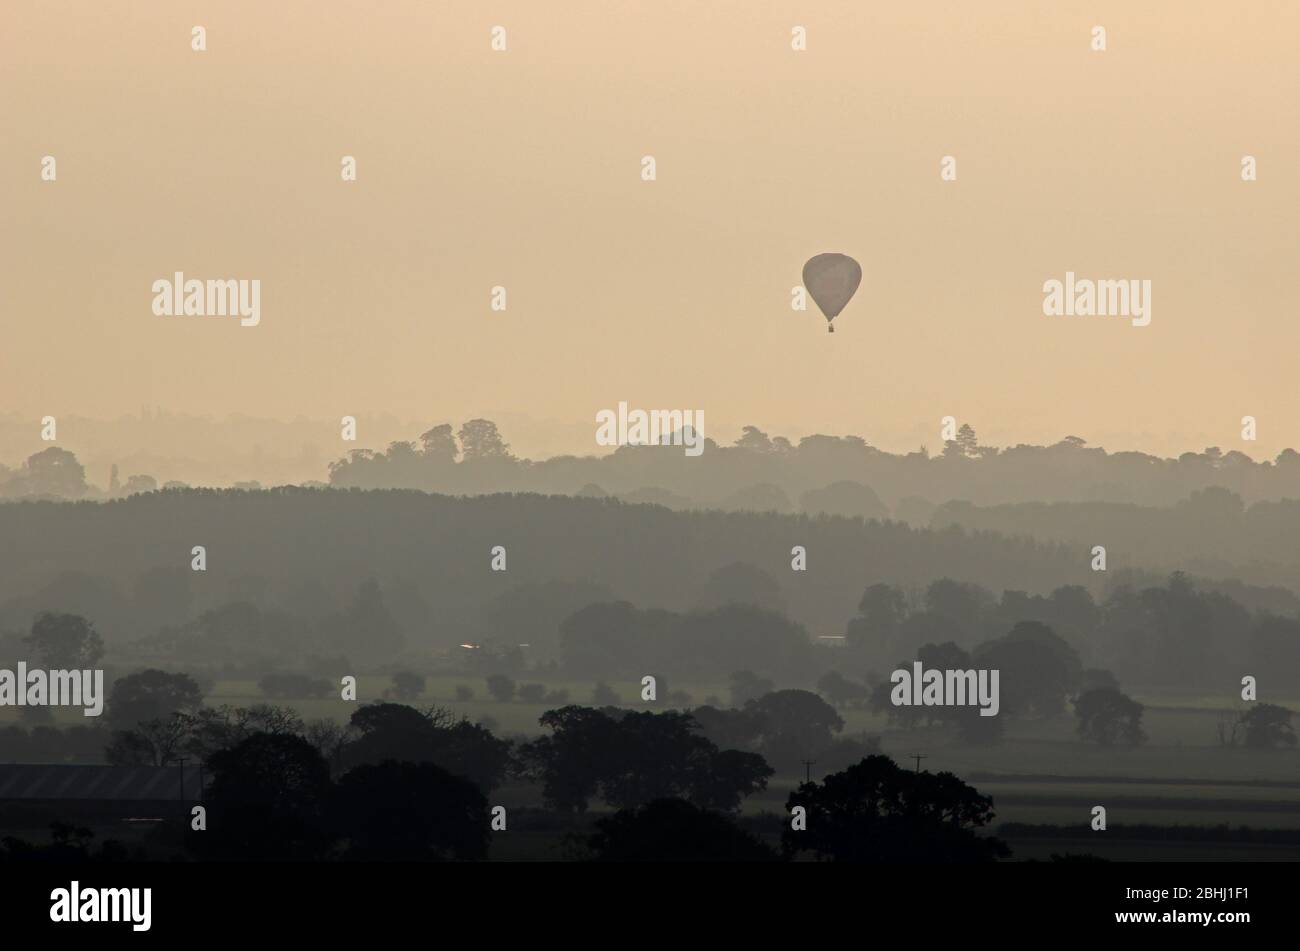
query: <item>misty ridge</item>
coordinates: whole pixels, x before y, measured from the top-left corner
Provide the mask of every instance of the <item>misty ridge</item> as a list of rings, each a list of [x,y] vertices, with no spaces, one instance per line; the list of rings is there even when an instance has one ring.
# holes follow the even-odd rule
[[[1203,689],[1219,685],[1225,669],[1268,669],[1272,678],[1300,680],[1300,600],[1291,589],[1126,568],[1090,571],[1088,548],[960,527],[918,528],[896,521],[834,515],[670,509],[605,498],[504,494],[459,497],[415,491],[284,487],[267,490],[167,489],[103,503],[32,501],[0,505],[0,654],[19,659],[32,618],[48,610],[92,619],[114,664],[194,665],[229,671],[387,669],[392,665],[450,663],[485,671],[542,665],[578,677],[630,677],[649,669],[677,678],[714,682],[741,668],[805,684],[846,662],[858,677],[880,672],[929,643],[974,649],[1025,622],[1045,623],[1087,666],[1111,670],[1125,680]],[[191,570],[194,545],[206,549],[206,570]],[[848,654],[826,648],[826,636],[847,641]],[[1196,525],[1195,501],[1175,510]],[[491,571],[499,547],[509,570]],[[809,570],[791,570],[801,549]]]
[[[406,489],[460,496],[501,493],[562,495],[655,504],[677,511],[702,510],[836,516],[902,522],[914,527],[989,531],[1087,550],[1105,538],[1113,569],[1136,570],[1158,578],[1178,569],[1208,578],[1293,589],[1300,574],[1300,551],[1291,541],[1300,526],[1300,453],[1288,448],[1271,461],[1256,462],[1243,453],[1212,447],[1173,459],[1132,452],[1111,453],[1070,436],[1053,445],[999,448],[980,445],[974,429],[967,424],[933,456],[924,448],[902,455],[874,449],[862,437],[813,435],[794,442],[748,425],[734,445],[723,446],[706,437],[702,456],[684,458],[662,446],[623,446],[604,456],[560,455],[536,461],[515,456],[494,422],[475,418],[454,429],[450,423],[432,427],[413,441],[395,439],[386,450],[355,449],[326,465],[317,446],[305,446],[303,460],[318,459],[322,478],[293,483],[311,488]],[[160,489],[187,488],[183,481],[160,481],[144,471],[120,476],[117,464],[110,465],[105,486],[96,486],[72,451],[50,446],[11,469],[0,464],[0,500],[111,500]],[[235,479],[233,489],[261,490],[260,481]],[[1291,601],[1283,594],[1267,604],[1285,610]]]

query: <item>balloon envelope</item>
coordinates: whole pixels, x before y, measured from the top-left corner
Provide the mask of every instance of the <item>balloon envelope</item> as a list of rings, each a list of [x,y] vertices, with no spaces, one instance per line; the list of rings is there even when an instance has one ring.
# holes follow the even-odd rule
[[[807,261],[802,272],[803,284],[819,308],[829,321],[839,314],[854,295],[861,281],[862,273],[860,265],[852,257],[837,253],[824,253],[815,256]]]

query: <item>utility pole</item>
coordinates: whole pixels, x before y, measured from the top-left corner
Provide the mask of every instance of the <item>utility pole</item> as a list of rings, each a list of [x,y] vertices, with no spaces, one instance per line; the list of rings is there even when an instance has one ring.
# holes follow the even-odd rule
[[[806,782],[811,783],[811,766],[817,762],[813,760],[802,760],[801,762],[805,765],[806,775]]]
[[[923,759],[928,758],[928,755],[924,754],[910,754],[910,758],[916,759],[916,768],[915,770],[918,774],[920,770],[920,761]]]
[[[178,760],[180,771],[179,775],[180,797],[182,804],[185,798],[185,773],[184,773],[186,758],[182,755]]]

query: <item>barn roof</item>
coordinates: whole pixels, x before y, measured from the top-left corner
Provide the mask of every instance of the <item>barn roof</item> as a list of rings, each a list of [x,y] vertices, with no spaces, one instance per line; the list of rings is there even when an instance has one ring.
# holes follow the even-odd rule
[[[180,800],[183,774],[185,799],[197,798],[201,769],[195,764],[158,767],[146,766],[53,765],[0,764],[0,800]]]

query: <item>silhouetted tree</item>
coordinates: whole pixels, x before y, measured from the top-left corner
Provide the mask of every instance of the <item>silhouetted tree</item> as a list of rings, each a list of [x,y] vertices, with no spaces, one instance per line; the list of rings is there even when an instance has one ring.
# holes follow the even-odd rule
[[[928,863],[985,862],[1010,855],[1006,845],[998,839],[975,832],[993,819],[992,801],[950,773],[920,773],[900,769],[888,756],[874,755],[841,772],[825,777],[822,783],[803,783],[788,796],[787,812],[800,805],[806,810],[807,826],[805,830],[784,829],[782,844],[787,856],[808,850],[821,858],[844,862],[897,863]]]
[[[121,489],[121,495],[128,496],[157,490],[157,480],[146,474],[134,474],[129,477]]]
[[[747,425],[743,427],[741,436],[736,440],[734,445],[738,448],[753,452],[766,453],[771,451],[772,447],[771,441],[767,434],[756,427]]]
[[[733,749],[703,751],[689,760],[692,775],[688,779],[686,787],[689,800],[699,807],[724,812],[733,812],[739,809],[742,800],[752,794],[763,790],[774,771],[760,754]]]
[[[206,763],[216,752],[232,748],[255,734],[306,736],[306,728],[300,716],[291,708],[268,704],[256,704],[249,707],[236,707],[228,705],[201,708],[191,714],[175,714],[185,729],[184,750],[190,756]]]
[[[392,676],[392,683],[391,692],[393,697],[398,700],[407,701],[416,699],[422,694],[425,688],[425,676],[409,671],[399,671]]]
[[[341,759],[345,766],[365,763],[374,764],[389,760],[417,763],[428,762],[436,764],[454,775],[463,777],[485,791],[491,791],[502,782],[511,763],[510,743],[496,737],[487,729],[463,718],[457,719],[450,711],[436,707],[423,711],[395,703],[373,703],[359,708],[351,717],[351,727],[356,737],[342,751]]]
[[[503,440],[494,422],[483,419],[473,419],[463,424],[457,434],[462,448],[464,461],[469,462],[490,459],[504,459],[509,458],[508,446]]]
[[[43,612],[34,619],[30,634],[25,640],[37,654],[42,664],[51,669],[91,669],[104,655],[103,641],[90,622],[78,615]]]
[[[542,797],[548,807],[564,813],[585,813],[590,800],[597,795],[603,778],[601,757],[614,745],[618,733],[616,721],[604,712],[575,705],[544,713],[539,722],[552,731],[552,735],[544,735],[523,745],[520,749],[520,760],[531,777],[543,784]]]
[[[175,712],[187,712],[197,709],[202,701],[202,693],[198,684],[190,675],[182,673],[171,673],[156,669],[146,669],[120,678],[113,684],[107,705],[106,716],[115,727],[129,728],[142,721],[165,719]]]
[[[786,689],[769,693],[746,704],[744,710],[762,718],[763,724],[757,747],[767,760],[784,769],[792,768],[802,758],[808,757],[829,744],[835,734],[843,729],[844,721],[834,709],[815,693],[798,689]]]
[[[1000,741],[1003,733],[1001,715],[985,717],[980,715],[978,706],[894,704],[893,695],[896,686],[891,677],[876,684],[872,692],[869,705],[874,713],[886,715],[891,721],[906,727],[914,727],[921,724],[932,725],[938,723],[955,726],[960,739],[973,744],[986,745]],[[973,669],[973,662],[969,653],[951,641],[940,643],[926,643],[917,648],[916,659],[925,671],[961,671]],[[895,665],[894,670],[914,671],[912,662],[905,660]]]
[[[963,424],[958,431],[955,441],[962,454],[971,457],[975,457],[978,453],[978,440],[974,429],[968,424]]]
[[[445,464],[454,463],[459,451],[453,432],[452,426],[448,424],[440,424],[420,435],[421,444],[423,455],[428,459]]]
[[[514,699],[517,688],[515,681],[502,674],[493,674],[486,679],[486,684],[489,694],[498,702],[507,703]]]
[[[343,725],[334,720],[326,718],[318,718],[304,724],[302,735],[321,755],[329,766],[331,775],[336,775],[343,769],[343,757],[347,744],[354,738],[350,725]]]
[[[84,469],[72,452],[58,447],[51,446],[29,457],[16,475],[12,476],[5,488],[5,495],[26,496],[78,499],[85,495],[87,490]]]
[[[775,852],[726,817],[698,807],[682,799],[660,799],[634,809],[625,809],[596,822],[597,832],[588,839],[592,860],[602,862],[752,862],[773,861],[779,858]]]
[[[734,809],[742,797],[765,788],[772,771],[758,755],[721,750],[697,732],[692,716],[671,710],[663,713],[619,711],[615,714],[572,705],[546,712],[539,721],[552,732],[522,746],[519,756],[529,774],[543,784],[543,798],[550,807],[563,812],[585,812],[589,800],[599,795],[606,803],[621,808],[632,808],[660,798],[685,798],[704,807]]]
[[[337,783],[331,810],[335,831],[345,841],[344,858],[353,860],[410,861],[475,860],[486,858],[490,832],[486,797],[473,783],[429,762],[401,762],[390,760],[381,763],[358,766],[347,772]]]
[[[940,578],[930,583],[924,594],[924,603],[927,612],[935,617],[945,629],[945,639],[967,644],[973,641],[979,626],[979,621],[995,603],[993,594],[979,585],[954,580],[950,578]]]
[[[1078,732],[1082,739],[1106,746],[1121,745],[1136,746],[1144,741],[1145,736],[1141,728],[1143,705],[1131,699],[1114,687],[1101,687],[1086,691],[1074,700],[1075,711],[1079,721]]]
[[[1278,705],[1258,702],[1240,716],[1240,721],[1244,730],[1243,743],[1247,748],[1262,749],[1296,746],[1297,740],[1290,722],[1294,712]]]
[[[1006,636],[983,643],[974,651],[973,660],[977,667],[1000,670],[1001,711],[1013,715],[1056,716],[1064,711],[1066,699],[1078,682],[1082,669],[1077,653],[1048,627],[1037,621],[1018,622]]]
[[[332,791],[328,765],[312,745],[298,736],[256,733],[232,748],[215,753],[208,762],[213,779],[204,799],[209,811],[208,830],[189,833],[192,845],[201,854],[243,860],[309,860],[321,858],[333,842],[327,826],[327,812]]]
[[[182,751],[188,731],[183,715],[174,714],[167,717],[139,721],[130,729],[112,731],[109,742],[104,751],[104,758],[111,766],[163,766],[175,762]]]
[[[889,648],[896,642],[907,614],[905,595],[901,589],[892,585],[877,583],[868,587],[864,592],[858,606],[859,615],[848,622],[845,634],[850,645],[859,647]]]
[[[720,748],[752,749],[756,747],[765,729],[767,721],[765,714],[747,705],[739,709],[720,709],[710,704],[694,708],[691,713],[703,735]]]

